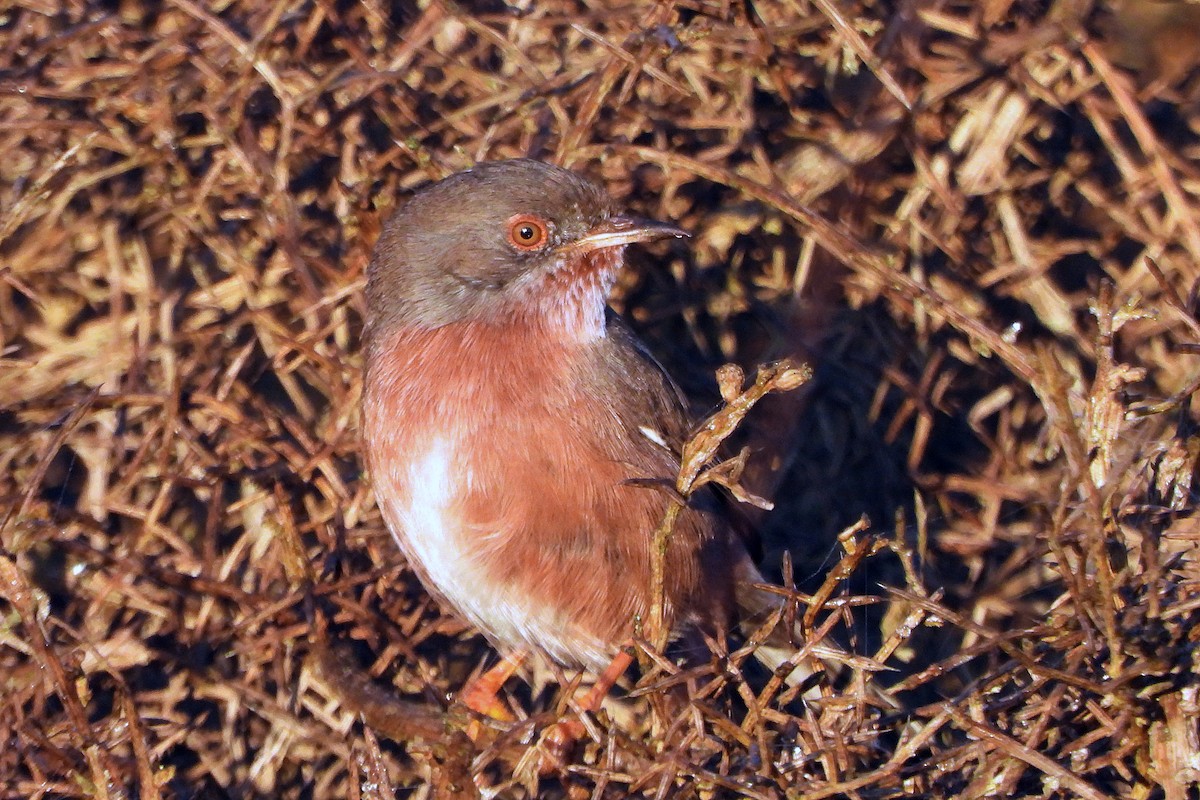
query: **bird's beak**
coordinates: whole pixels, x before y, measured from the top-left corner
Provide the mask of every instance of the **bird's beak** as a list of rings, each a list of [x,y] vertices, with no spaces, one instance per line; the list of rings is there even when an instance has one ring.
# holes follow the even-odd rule
[[[619,215],[610,218],[594,227],[585,235],[563,246],[563,251],[578,252],[585,252],[671,237],[682,238],[691,236],[688,232],[672,224],[626,215]]]

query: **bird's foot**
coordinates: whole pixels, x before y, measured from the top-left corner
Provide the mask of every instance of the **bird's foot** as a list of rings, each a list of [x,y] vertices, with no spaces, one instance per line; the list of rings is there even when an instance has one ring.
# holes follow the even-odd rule
[[[567,759],[578,742],[587,732],[587,727],[579,718],[561,720],[547,728],[540,740],[538,749],[541,754],[539,773],[543,775],[563,769]],[[580,712],[594,713],[599,710],[602,702],[633,661],[632,652],[627,649],[622,649],[598,678],[595,684],[584,694],[574,699],[573,706]]]
[[[579,719],[565,719],[553,724],[545,730],[540,738],[537,749],[539,757],[538,773],[543,776],[564,770],[576,745],[588,733],[585,726]]]
[[[502,723],[514,723],[516,718],[498,694],[504,684],[520,667],[528,655],[521,651],[516,651],[505,656],[499,663],[467,683],[458,696],[458,701],[471,710],[480,715]],[[481,719],[471,719],[464,730],[472,741],[479,743],[487,727]]]

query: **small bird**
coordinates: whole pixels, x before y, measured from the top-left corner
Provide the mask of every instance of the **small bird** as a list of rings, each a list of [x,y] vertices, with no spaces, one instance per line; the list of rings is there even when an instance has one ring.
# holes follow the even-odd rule
[[[688,235],[678,227],[623,214],[600,186],[572,172],[536,160],[485,162],[420,190],[385,223],[368,269],[364,411],[366,457],[378,505],[400,548],[427,589],[482,632],[503,654],[539,652],[566,666],[601,672],[649,614],[651,599],[651,539],[672,499],[660,484],[674,485],[690,424],[679,389],[606,302],[628,245]],[[724,635],[747,593],[739,587],[762,579],[716,498],[700,496],[682,513],[665,559],[665,618],[676,638],[697,634]],[[517,657],[508,658],[498,682],[514,671]],[[476,696],[475,710],[494,712]],[[751,604],[763,610],[762,592]]]

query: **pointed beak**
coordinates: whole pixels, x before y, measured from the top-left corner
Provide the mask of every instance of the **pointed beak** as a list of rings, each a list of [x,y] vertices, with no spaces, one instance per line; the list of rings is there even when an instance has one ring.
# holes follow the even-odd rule
[[[652,241],[668,237],[683,238],[691,236],[688,232],[672,224],[626,215],[619,215],[610,218],[591,229],[586,235],[564,245],[561,249],[568,252],[588,252],[606,248],[619,247],[635,243]]]

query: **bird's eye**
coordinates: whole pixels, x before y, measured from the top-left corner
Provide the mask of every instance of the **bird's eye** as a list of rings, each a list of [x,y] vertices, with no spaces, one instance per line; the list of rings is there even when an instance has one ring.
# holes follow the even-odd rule
[[[519,250],[526,251],[537,250],[544,246],[548,239],[548,224],[543,218],[530,214],[518,214],[510,219],[508,225],[508,238],[510,243]]]

